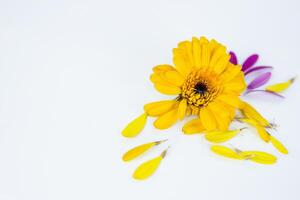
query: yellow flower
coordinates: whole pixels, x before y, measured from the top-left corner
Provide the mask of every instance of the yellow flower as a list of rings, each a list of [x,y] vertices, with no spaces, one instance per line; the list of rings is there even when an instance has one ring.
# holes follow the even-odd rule
[[[186,116],[193,115],[197,116],[200,120],[198,126],[191,126],[187,125],[182,129],[188,132],[194,132],[190,129],[202,127],[204,131],[221,130],[227,130],[230,123],[234,117],[235,113],[235,109],[239,107],[240,103],[239,95],[243,92],[246,86],[243,73],[240,66],[229,63],[230,56],[223,45],[214,40],[208,40],[204,37],[199,38],[194,38],[190,41],[184,41],[179,43],[177,48],[173,49],[173,55],[174,67],[170,65],[159,65],[153,68],[153,74],[149,77],[155,87],[160,93],[168,95],[178,95],[173,100],[154,102],[143,106],[146,114],[157,118],[153,125],[158,129],[166,129],[173,125],[176,121],[181,120]]]

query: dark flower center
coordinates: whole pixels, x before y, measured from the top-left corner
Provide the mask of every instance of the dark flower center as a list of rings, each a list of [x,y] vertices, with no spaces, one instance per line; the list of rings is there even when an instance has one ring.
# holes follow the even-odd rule
[[[208,89],[205,83],[200,82],[196,84],[194,88],[196,92],[200,94],[204,94],[207,90]]]

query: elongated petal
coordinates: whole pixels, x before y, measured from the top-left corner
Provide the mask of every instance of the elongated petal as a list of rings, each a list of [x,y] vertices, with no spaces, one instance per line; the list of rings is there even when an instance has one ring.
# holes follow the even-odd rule
[[[187,105],[187,101],[186,99],[182,99],[179,104],[178,111],[178,118],[181,120],[183,120],[186,114]]]
[[[190,121],[183,126],[182,130],[184,133],[185,134],[194,134],[203,132],[205,129],[202,124],[201,119],[197,118],[198,119],[194,119]]]
[[[171,83],[173,84],[171,85],[181,86],[184,82],[184,78],[181,74],[176,71],[166,71],[168,72],[164,72],[162,75],[164,79]]]
[[[266,130],[265,128],[258,124],[255,125],[255,126],[258,133],[261,139],[265,141],[265,142],[269,142],[270,140],[270,135]]]
[[[240,160],[244,158],[241,156],[235,151],[227,147],[217,145],[213,145],[212,147],[211,145],[211,150],[215,153],[222,156],[229,158],[235,159],[239,159]]]
[[[274,84],[266,87],[267,92],[268,91],[275,92],[282,92],[288,88],[289,88],[292,83],[294,82],[295,78],[293,78],[285,82]]]
[[[124,130],[122,131],[122,135],[125,137],[134,137],[138,135],[143,129],[146,123],[147,119],[147,114],[145,113],[141,115],[128,124]]]
[[[238,63],[238,61],[235,53],[231,51],[229,53],[231,57],[230,58],[230,62],[235,65],[239,64]]]
[[[124,154],[123,157],[122,156],[123,161],[129,161],[139,156],[147,151],[154,146],[160,143],[161,142],[154,141],[156,142],[151,142],[144,144],[138,146],[131,149]]]
[[[246,119],[242,119],[242,121],[254,127],[257,131],[257,132],[262,140],[266,142],[269,142],[270,140],[270,134],[266,131],[265,127],[264,127],[255,120],[254,119],[250,119],[244,118]]]
[[[264,164],[272,164],[276,163],[277,159],[276,157],[271,154],[265,152],[257,151],[244,151],[239,154],[245,159],[247,159],[253,161],[257,163]]]
[[[235,136],[240,132],[240,129],[236,129],[238,130],[219,131],[214,131],[206,133],[205,136],[206,139],[211,142],[220,143],[227,141],[231,139]]]
[[[288,154],[288,151],[284,145],[278,140],[272,136],[271,137],[270,136],[271,142],[276,149],[280,152],[284,154]]]
[[[253,66],[257,61],[259,56],[256,54],[252,54],[254,55],[249,56],[242,65],[242,71],[245,71]]]
[[[159,73],[169,71],[176,71],[176,70],[173,66],[165,64],[163,65],[158,65],[152,68],[153,72],[155,73]]]
[[[267,72],[265,73],[264,73],[257,77],[253,80],[251,81],[247,87],[247,89],[252,90],[250,89],[255,89],[267,83],[271,77],[271,72]]]
[[[193,37],[192,40],[193,55],[195,66],[199,68],[201,65],[201,50],[200,43],[198,39],[199,38]]]
[[[256,66],[258,67],[253,67],[246,71],[245,74],[246,75],[250,74],[251,73],[263,70],[267,69],[271,69],[274,67],[268,66]]]
[[[155,116],[159,116],[163,114],[164,114],[169,111],[175,106],[176,102],[175,100],[163,100],[165,101],[161,101],[149,103],[145,105],[144,106],[144,110],[147,114],[147,115],[155,117]]]
[[[256,109],[249,104],[243,101],[241,104],[241,105],[240,109],[243,114],[248,118],[253,119],[258,123],[265,127],[269,127],[270,125],[270,124]]]
[[[240,73],[244,73],[241,70],[241,66],[239,65],[235,65],[237,66],[232,66],[227,68],[227,70],[225,70],[222,74],[222,78],[224,82],[225,83],[230,81],[240,74]]]
[[[143,163],[137,168],[133,174],[133,178],[139,180],[144,180],[151,176],[156,170],[159,166],[163,158],[160,156],[157,157],[152,159],[148,161]]]
[[[178,119],[178,108],[175,108],[171,110],[157,118],[156,121],[154,121],[153,125],[158,129],[166,129],[172,126]]]
[[[241,101],[238,97],[234,95],[229,95],[224,94],[220,95],[215,99],[219,100],[224,103],[233,107],[238,108],[241,106]]]
[[[201,66],[204,67],[209,67],[210,58],[211,54],[210,56],[209,46],[207,42],[203,43],[201,45],[202,48],[201,49]],[[199,39],[201,40],[201,38]],[[201,41],[199,42],[201,43]]]
[[[155,84],[154,86],[156,90],[163,94],[170,95],[176,95],[181,93],[181,89],[179,87],[175,86],[158,84]]]
[[[245,92],[244,95],[251,93],[260,92],[267,94],[277,96],[275,97],[285,98],[285,97],[275,92],[270,91],[266,90],[249,90]]]

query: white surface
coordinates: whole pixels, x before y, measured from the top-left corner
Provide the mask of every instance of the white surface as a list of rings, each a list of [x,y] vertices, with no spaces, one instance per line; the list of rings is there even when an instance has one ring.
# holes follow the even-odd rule
[[[142,105],[147,102],[165,98],[157,93],[148,79],[152,67],[157,64],[171,63],[172,57],[171,50],[180,41],[196,36],[205,35],[210,38],[215,38],[237,52],[240,60],[255,52],[259,53],[261,57],[258,64],[271,65],[275,67],[272,83],[285,80],[300,73],[299,1],[242,1],[238,0],[214,1],[210,0],[180,1],[164,1],[154,0],[146,2],[129,0],[123,1],[60,1],[7,1],[1,0],[0,6],[0,200],[15,200],[118,199],[144,200],[161,199],[181,199],[280,200],[284,199],[295,200],[300,199],[299,184],[300,175],[299,92],[299,80],[284,94],[287,98],[283,100],[272,98],[246,98],[271,120],[275,120],[280,126],[274,134],[289,147],[290,154],[286,156],[279,154],[271,145],[263,143],[254,133],[246,132],[229,143],[243,149],[257,149],[271,152],[278,156],[278,163],[273,166],[265,166],[252,163],[229,160],[219,157],[210,152],[208,143],[200,136],[185,136],[180,133],[181,122],[167,131],[159,131],[152,128],[151,119],[140,137],[130,140],[121,137],[120,132],[127,123],[142,112]],[[161,148],[129,164],[123,163],[120,158],[123,152],[134,145],[144,142],[169,137],[171,146],[170,152],[155,175],[145,182],[134,181],[130,175],[138,164],[158,154]]]

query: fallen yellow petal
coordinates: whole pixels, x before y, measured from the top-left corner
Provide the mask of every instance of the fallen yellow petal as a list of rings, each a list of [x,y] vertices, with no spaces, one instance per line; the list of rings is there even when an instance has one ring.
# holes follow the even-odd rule
[[[245,119],[240,119],[244,122],[254,127],[255,127],[255,128],[257,131],[261,139],[265,141],[265,142],[269,142],[270,140],[270,134],[266,131],[265,127],[264,127],[258,123],[258,122],[253,119],[243,118]]]
[[[248,118],[253,119],[258,123],[265,127],[269,127],[270,125],[270,124],[256,109],[249,104],[243,101],[241,101],[241,105],[240,109],[243,114]]]
[[[293,78],[292,78],[285,82],[274,84],[266,87],[265,89],[268,91],[277,92],[281,92],[285,90],[295,81],[295,77]]]
[[[147,114],[145,113],[141,115],[128,124],[122,132],[122,135],[125,137],[134,137],[138,135],[143,129],[146,123],[147,119]]]
[[[270,140],[274,147],[280,152],[284,154],[288,154],[288,151],[284,145],[278,140],[272,136],[270,136]]]
[[[257,151],[245,151],[238,153],[245,159],[253,161],[257,163],[264,164],[272,164],[276,163],[277,159],[274,155],[265,152]]]
[[[215,153],[222,156],[234,159],[237,159],[240,160],[244,158],[241,156],[235,151],[227,147],[217,145],[213,145],[212,147],[211,145],[211,150]]]
[[[166,153],[167,150],[166,150],[162,152],[161,155],[143,163],[135,170],[133,174],[133,178],[139,180],[144,180],[151,176],[156,170],[159,166],[163,158],[165,157]]]
[[[144,153],[148,150],[154,146],[155,146],[165,141],[166,140],[161,140],[163,141],[159,141],[151,142],[137,146],[131,149],[124,154],[122,158],[124,162],[125,161],[129,161],[132,160],[137,157]]]

